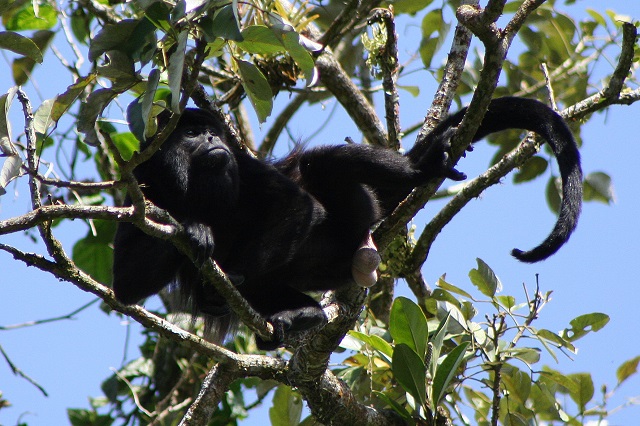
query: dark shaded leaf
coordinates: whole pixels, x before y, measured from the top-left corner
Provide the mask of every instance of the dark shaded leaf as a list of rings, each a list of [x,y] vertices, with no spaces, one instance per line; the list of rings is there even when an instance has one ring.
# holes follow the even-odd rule
[[[446,394],[446,391],[452,379],[455,377],[457,369],[463,361],[469,342],[464,342],[453,349],[436,369],[436,373],[432,385],[432,396],[431,400],[432,408],[434,411]]]
[[[401,343],[395,346],[393,355],[392,366],[393,373],[395,378],[409,394],[411,394],[422,406],[426,406],[426,369],[424,363],[415,351],[405,344]]]

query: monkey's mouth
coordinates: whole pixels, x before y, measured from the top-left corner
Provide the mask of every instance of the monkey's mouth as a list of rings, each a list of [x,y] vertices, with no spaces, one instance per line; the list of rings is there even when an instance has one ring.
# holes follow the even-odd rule
[[[232,154],[227,148],[219,146],[207,147],[203,146],[196,150],[195,154],[199,157],[201,161],[205,162],[207,167],[215,170],[219,170],[226,167],[230,163]]]

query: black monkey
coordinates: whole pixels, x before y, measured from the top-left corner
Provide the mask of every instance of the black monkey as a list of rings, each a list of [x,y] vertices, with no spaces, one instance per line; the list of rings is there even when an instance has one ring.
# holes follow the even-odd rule
[[[196,109],[186,109],[175,130],[152,158],[133,170],[146,197],[180,221],[198,251],[200,262],[211,256],[232,279],[241,293],[258,312],[274,325],[275,339],[269,342],[258,339],[258,347],[270,350],[281,345],[286,332],[308,329],[327,320],[319,304],[303,292],[336,289],[353,282],[354,255],[368,238],[370,227],[392,210],[416,187],[438,176],[459,180],[466,178],[452,166],[448,153],[453,129],[462,119],[466,108],[445,119],[424,141],[403,155],[391,150],[356,144],[319,147],[305,151],[296,150],[282,161],[271,163],[255,159],[238,146],[227,143],[222,124],[207,111]],[[194,311],[209,318],[224,317],[229,311],[223,298],[210,287],[202,285],[197,267],[177,251],[171,243],[148,236],[131,223],[119,223],[114,245],[114,293],[121,302],[131,304],[158,292],[168,284],[176,285],[193,306]],[[551,234],[537,247],[530,251],[513,250],[513,255],[522,261],[535,262],[551,256],[566,242],[576,225],[582,198],[582,177],[578,150],[572,134],[560,116],[539,101],[507,97],[493,100],[479,130],[473,138],[474,142],[491,133],[510,128],[520,128],[536,132],[548,141],[558,160],[563,183],[563,198],[560,216]]]

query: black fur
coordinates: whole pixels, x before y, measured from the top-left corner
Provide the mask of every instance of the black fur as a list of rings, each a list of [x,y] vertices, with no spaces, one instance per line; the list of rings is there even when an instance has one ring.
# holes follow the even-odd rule
[[[394,151],[357,144],[321,147],[292,153],[282,162],[270,163],[254,158],[238,147],[227,143],[222,125],[210,114],[202,110],[188,109],[183,114],[176,129],[155,155],[134,171],[146,197],[170,213],[183,224],[202,261],[211,256],[238,286],[240,292],[258,312],[274,325],[276,337],[272,342],[258,341],[260,348],[271,349],[282,344],[285,333],[310,328],[326,320],[318,303],[303,292],[336,289],[352,282],[353,255],[367,237],[371,227],[409,194],[412,189],[435,177],[464,178],[450,163],[448,152],[451,129],[460,122],[465,110],[449,117],[430,134],[425,142],[403,156]],[[114,246],[114,292],[120,301],[131,304],[158,292],[169,283],[176,284],[192,303],[195,311],[210,317],[220,317],[229,313],[225,301],[209,286],[203,286],[196,266],[179,253],[170,243],[148,236],[130,223],[119,223]],[[531,262],[549,257],[566,241],[575,227],[581,204],[581,174],[576,144],[564,121],[541,102],[516,98],[494,99],[474,142],[490,133],[509,128],[521,128],[538,132],[548,140],[559,161],[564,187],[562,211],[553,232],[541,245],[528,252],[514,251],[514,257]]]

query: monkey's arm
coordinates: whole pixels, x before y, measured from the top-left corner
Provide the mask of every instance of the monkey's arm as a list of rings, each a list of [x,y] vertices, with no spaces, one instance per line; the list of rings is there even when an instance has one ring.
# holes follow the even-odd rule
[[[134,304],[140,300],[158,292],[165,286],[175,279],[176,273],[180,265],[184,262],[184,258],[170,242],[152,237],[144,233],[133,224],[122,222],[118,226],[114,243],[113,288],[116,298],[126,304]]]

